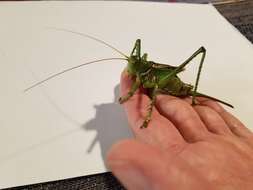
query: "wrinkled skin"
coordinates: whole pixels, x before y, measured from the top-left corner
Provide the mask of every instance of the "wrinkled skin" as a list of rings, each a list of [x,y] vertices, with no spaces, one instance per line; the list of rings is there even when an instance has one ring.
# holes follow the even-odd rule
[[[140,89],[132,98],[123,104],[129,121],[130,126],[136,138],[128,140],[124,140],[114,145],[108,153],[107,161],[108,166],[125,187],[130,190],[147,190],[151,189],[156,190],[195,190],[199,189],[208,190],[253,190],[253,133],[248,129],[237,119],[217,103],[213,101],[202,98],[197,99],[199,104],[192,108],[190,97],[183,100],[172,96],[164,95],[158,95],[150,124],[147,129],[139,129],[145,116],[149,99]],[[124,72],[121,78],[121,96],[128,92],[132,82],[128,75]]]

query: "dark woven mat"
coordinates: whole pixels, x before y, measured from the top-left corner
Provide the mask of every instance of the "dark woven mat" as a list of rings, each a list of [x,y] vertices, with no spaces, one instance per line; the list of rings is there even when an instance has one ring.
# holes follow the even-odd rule
[[[222,15],[232,24],[247,38],[253,43],[253,1],[251,0],[246,0],[244,1],[231,3],[217,4],[215,6]]]
[[[54,181],[43,183],[37,184],[18,187],[12,188],[8,188],[8,190],[123,190],[125,189],[110,172],[106,172],[106,173],[99,174],[80,177],[73,178],[62,180]]]
[[[117,180],[109,171],[105,173],[80,177],[50,182],[31,185],[23,186],[22,187],[8,188],[11,190],[119,190],[124,189]],[[222,15],[226,17],[229,22],[230,22],[238,29],[253,43],[253,0],[247,0],[238,2],[234,2],[230,3],[224,0],[216,0],[215,6]],[[194,2],[193,0],[184,0],[188,2]],[[208,1],[206,0],[202,0],[203,3]]]

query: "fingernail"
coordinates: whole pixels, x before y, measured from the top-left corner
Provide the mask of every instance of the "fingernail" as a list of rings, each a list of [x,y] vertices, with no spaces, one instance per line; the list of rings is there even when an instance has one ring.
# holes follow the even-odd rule
[[[118,160],[110,160],[108,163],[109,167],[112,169],[113,173],[122,183],[125,187],[131,190],[131,189],[146,190],[151,190],[151,186],[150,182],[141,169],[126,161]]]

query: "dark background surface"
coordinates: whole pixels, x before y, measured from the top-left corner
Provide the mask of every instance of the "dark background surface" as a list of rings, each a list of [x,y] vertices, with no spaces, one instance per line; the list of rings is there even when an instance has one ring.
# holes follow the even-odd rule
[[[105,173],[99,174],[80,177],[62,180],[25,186],[12,188],[7,188],[10,190],[85,190],[118,190],[125,189],[109,171]],[[234,1],[228,0],[214,0],[212,1],[219,12],[232,24],[247,38],[253,43],[253,0],[245,0],[241,1],[235,0]],[[206,3],[210,0],[178,0],[178,2],[187,2],[202,3]]]

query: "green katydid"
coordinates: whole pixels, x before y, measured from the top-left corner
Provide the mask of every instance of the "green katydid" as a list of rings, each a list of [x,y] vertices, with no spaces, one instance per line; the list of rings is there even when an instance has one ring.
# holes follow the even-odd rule
[[[127,67],[126,69],[128,73],[134,80],[130,90],[125,96],[119,98],[119,102],[123,103],[130,99],[133,96],[137,89],[142,86],[143,88],[148,90],[150,99],[150,104],[147,110],[147,112],[142,125],[139,127],[146,128],[150,122],[153,108],[156,100],[156,97],[159,93],[172,95],[178,97],[183,97],[192,96],[192,105],[196,105],[196,97],[204,97],[221,103],[232,108],[232,105],[216,98],[200,93],[197,90],[198,85],[201,71],[204,61],[206,53],[206,49],[203,47],[201,47],[191,55],[188,59],[178,66],[172,66],[164,64],[157,63],[153,61],[149,61],[147,58],[147,53],[141,54],[141,40],[139,39],[136,40],[135,45],[129,57],[111,45],[99,39],[89,35],[64,29],[53,28],[54,30],[58,30],[62,31],[69,32],[89,38],[94,40],[107,46],[121,54],[125,58],[109,58],[97,60],[85,63],[62,71],[58,73],[54,74],[39,82],[24,90],[27,91],[53,78],[71,70],[73,70],[89,64],[103,61],[112,60],[127,60]],[[181,81],[177,74],[181,72],[185,69],[186,65],[199,54],[202,56],[200,62],[197,74],[197,77],[194,86]]]

